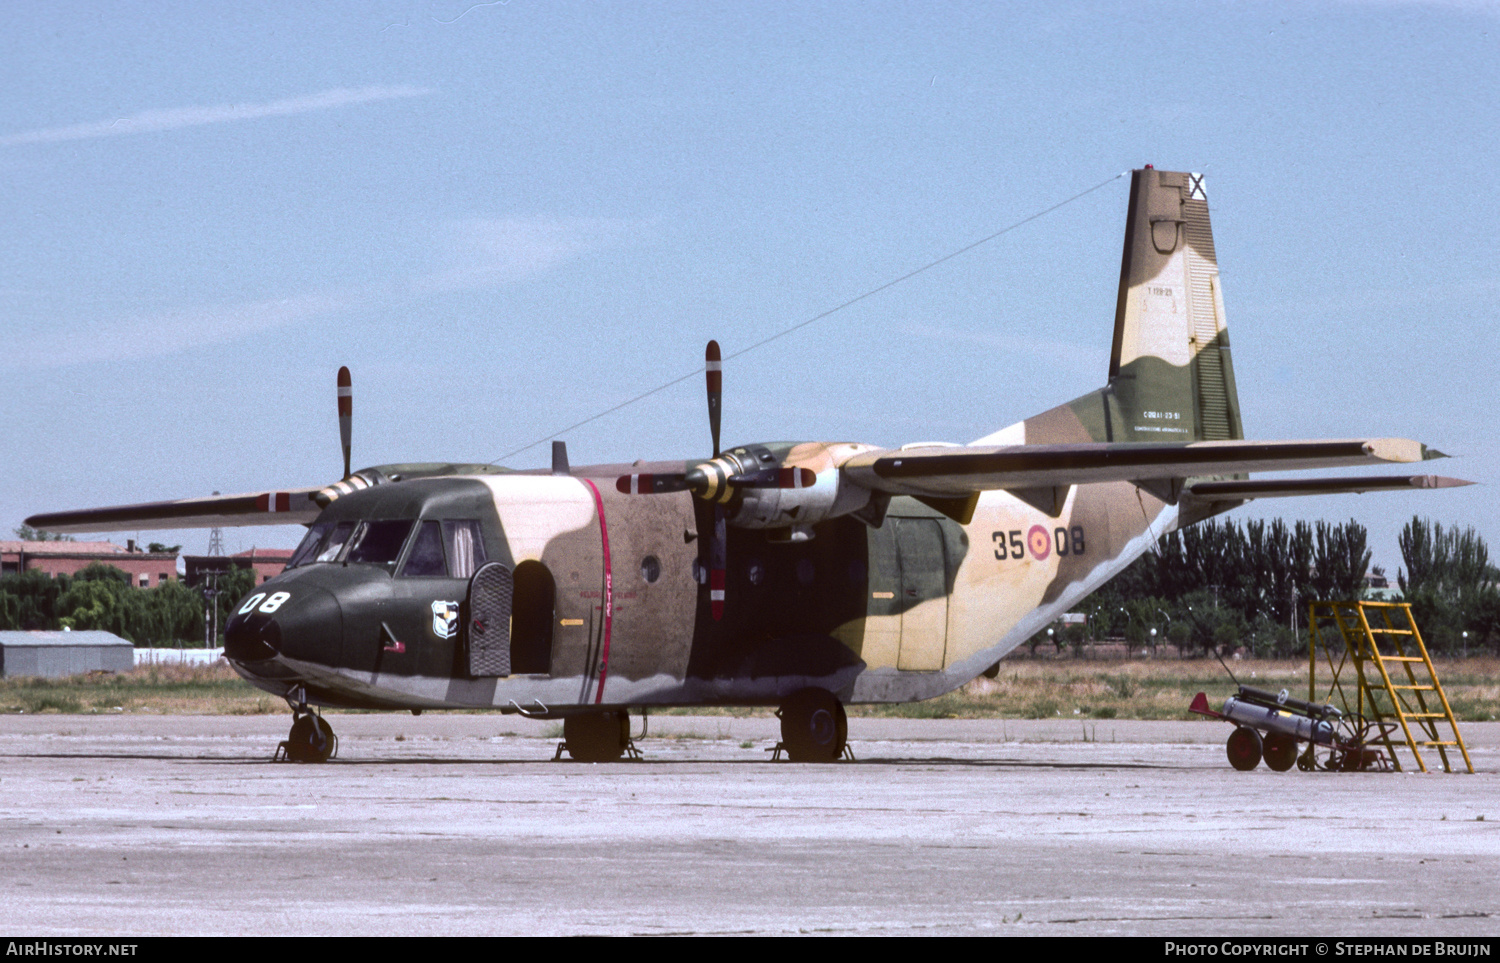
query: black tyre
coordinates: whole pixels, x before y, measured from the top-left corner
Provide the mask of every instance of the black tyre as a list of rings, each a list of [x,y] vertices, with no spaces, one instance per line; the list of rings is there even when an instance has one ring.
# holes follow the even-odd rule
[[[1237,771],[1253,771],[1262,759],[1262,740],[1258,731],[1242,726],[1235,729],[1227,741],[1226,750],[1229,761]]]
[[[606,712],[571,715],[564,718],[564,742],[571,759],[582,762],[608,762],[617,761],[622,757],[629,742],[629,717],[626,711],[607,711]]]
[[[1266,736],[1263,742],[1263,758],[1270,769],[1277,772],[1289,771],[1297,763],[1297,740],[1292,736],[1280,733],[1271,733]]]
[[[847,740],[847,718],[844,708],[837,698],[824,689],[809,687],[794,693],[780,709],[782,744],[792,762],[831,762],[842,756]]]
[[[287,757],[296,762],[326,762],[333,754],[336,744],[331,726],[322,718],[310,712],[295,716],[288,738],[285,742]]]

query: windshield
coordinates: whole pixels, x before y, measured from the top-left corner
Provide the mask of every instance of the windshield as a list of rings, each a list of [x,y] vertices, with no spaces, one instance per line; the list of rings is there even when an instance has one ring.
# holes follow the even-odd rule
[[[414,523],[410,520],[383,520],[362,523],[351,539],[346,559],[349,563],[372,564],[394,564]]]
[[[327,534],[333,527],[333,523],[318,523],[310,526],[308,531],[288,562],[286,568],[291,569],[310,562],[316,554],[318,548]]]

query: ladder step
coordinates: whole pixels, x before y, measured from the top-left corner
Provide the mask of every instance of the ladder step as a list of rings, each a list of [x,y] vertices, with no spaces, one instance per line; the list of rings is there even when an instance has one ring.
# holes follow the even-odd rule
[[[1422,657],[1381,655],[1377,653],[1376,658],[1382,661],[1387,662],[1421,663],[1425,661]]]
[[[1396,685],[1392,684],[1391,688],[1396,689],[1416,691],[1435,691],[1437,687],[1429,685]]]
[[[1455,741],[1449,740],[1451,741],[1425,741],[1417,743],[1419,746],[1430,747],[1440,747],[1455,746],[1459,744]]]
[[[1402,713],[1402,717],[1406,719],[1427,719],[1431,718],[1442,719],[1447,719],[1447,713]]]

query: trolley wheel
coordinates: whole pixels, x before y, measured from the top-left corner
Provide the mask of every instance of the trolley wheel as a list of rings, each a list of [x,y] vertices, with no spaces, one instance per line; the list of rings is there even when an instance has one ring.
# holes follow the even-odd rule
[[[1281,733],[1271,733],[1265,737],[1263,745],[1263,756],[1268,767],[1277,772],[1289,771],[1296,763],[1298,742],[1294,737]]]
[[[1227,739],[1226,750],[1229,761],[1237,771],[1253,771],[1262,759],[1262,740],[1258,731],[1240,725]]]

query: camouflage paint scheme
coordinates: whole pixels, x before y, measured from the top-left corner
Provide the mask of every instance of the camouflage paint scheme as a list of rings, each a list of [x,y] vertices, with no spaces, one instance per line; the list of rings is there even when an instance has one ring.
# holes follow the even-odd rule
[[[397,520],[477,524],[490,566],[469,577],[398,575],[420,541],[415,533],[388,564],[322,562],[295,567],[256,589],[226,626],[226,656],[243,676],[267,691],[317,704],[377,708],[483,707],[553,716],[609,709],[711,704],[780,704],[805,687],[823,688],[847,704],[929,699],[968,682],[1121,570],[1166,533],[1259,497],[1468,484],[1435,476],[1243,480],[1252,471],[1419,461],[1441,455],[1404,439],[1246,443],[1243,434],[1203,177],[1147,168],[1133,172],[1108,382],[1097,391],[962,446],[924,443],[892,451],[855,443],[785,442],[733,447],[711,459],[570,468],[556,450],[551,474],[458,464],[389,465],[348,474],[333,486],[38,515],[26,524],[51,531],[139,530],[164,521],[171,527]],[[710,343],[707,364],[711,412],[717,405],[718,346]],[[339,379],[340,423],[346,430],[352,402],[346,370]],[[723,557],[722,617],[711,597]],[[724,519],[723,554],[716,552],[716,512]]]
[[[464,600],[468,586],[461,580],[401,579],[383,570],[349,574],[360,567],[317,564],[289,571],[261,589],[358,598],[361,577],[383,583],[369,592],[396,591],[384,604],[387,622],[407,645],[404,654],[387,653],[378,618],[343,623],[341,657],[330,660],[323,638],[290,645],[269,662],[234,661],[243,676],[278,695],[305,684],[310,702],[392,708],[489,707],[558,712],[570,707],[777,703],[803,686],[823,686],[848,704],[934,698],[972,679],[1107,580],[1175,526],[1213,513],[1203,508],[1186,518],[1162,497],[1128,482],[1067,486],[1059,510],[1036,492],[981,492],[966,525],[911,497],[893,497],[878,528],[845,513],[813,525],[810,540],[788,541],[782,528],[739,528],[735,523],[781,492],[730,507],[725,616],[711,619],[705,574],[712,507],[687,492],[642,497],[618,493],[613,482],[624,472],[681,472],[693,462],[580,467],[567,476],[512,473],[425,479],[353,492],[333,502],[322,519],[482,517],[488,556],[516,570],[524,562],[541,563],[555,582],[550,671],[486,678],[467,677],[461,636],[443,640],[429,628],[432,599]],[[1109,381],[1104,388],[975,441],[975,446],[1242,438],[1212,238],[1201,176],[1148,170],[1134,172]],[[839,466],[873,445],[805,443],[764,445],[780,465],[812,468],[827,501],[839,499]],[[231,634],[250,631],[254,611],[230,624]],[[655,581],[647,580],[648,556],[660,567]]]

